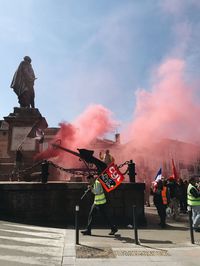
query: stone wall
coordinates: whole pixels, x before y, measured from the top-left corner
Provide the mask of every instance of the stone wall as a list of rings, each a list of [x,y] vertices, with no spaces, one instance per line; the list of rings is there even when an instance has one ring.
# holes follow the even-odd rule
[[[78,203],[80,207],[79,217],[81,227],[86,224],[89,210],[93,200],[93,197],[90,192],[80,202],[80,199],[87,187],[87,183],[80,182],[78,183],[67,182],[69,183],[50,182],[46,184],[25,182],[13,182],[11,183],[0,183],[0,218],[3,219],[25,223],[50,225],[57,226],[63,226],[65,227],[74,225],[75,215],[75,207]],[[112,206],[109,210],[114,219],[116,224],[124,226],[131,223],[133,215],[132,206],[136,204],[138,215],[138,222],[140,225],[145,223],[144,208],[144,191],[145,185],[142,183],[123,183],[115,190],[107,194],[109,205]],[[99,225],[104,224],[102,220],[99,216],[98,223]]]

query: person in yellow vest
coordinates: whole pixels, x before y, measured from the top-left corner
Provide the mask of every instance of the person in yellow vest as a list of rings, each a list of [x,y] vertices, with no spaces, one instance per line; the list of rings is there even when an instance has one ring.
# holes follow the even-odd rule
[[[197,187],[196,185],[196,181],[194,177],[192,177],[191,179],[190,177],[189,184],[187,190],[187,201],[188,205],[192,207],[192,214],[193,228],[196,232],[200,232],[200,196],[200,192]]]
[[[160,179],[157,183],[157,184],[154,188],[153,193],[153,197],[154,205],[156,206],[158,214],[160,218],[160,223],[158,224],[162,227],[160,228],[165,228],[166,226],[166,209],[168,205],[169,201],[169,191],[165,183],[165,182]]]
[[[106,197],[102,186],[98,179],[94,179],[94,176],[89,176],[89,180],[90,184],[89,186],[91,190],[91,191],[94,195],[94,202],[92,206],[91,207],[88,218],[88,222],[87,225],[86,230],[80,232],[84,235],[91,235],[91,231],[94,220],[94,218],[96,214],[96,212],[100,212],[103,216],[108,225],[111,229],[109,235],[114,235],[118,230],[116,226],[116,225],[113,224],[108,214]]]

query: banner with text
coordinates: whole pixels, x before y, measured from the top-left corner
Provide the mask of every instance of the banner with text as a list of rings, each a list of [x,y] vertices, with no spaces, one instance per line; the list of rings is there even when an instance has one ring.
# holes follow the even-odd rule
[[[123,174],[122,174],[114,163],[111,163],[102,173],[98,178],[104,188],[107,192],[109,192],[115,189],[124,179],[124,178]]]

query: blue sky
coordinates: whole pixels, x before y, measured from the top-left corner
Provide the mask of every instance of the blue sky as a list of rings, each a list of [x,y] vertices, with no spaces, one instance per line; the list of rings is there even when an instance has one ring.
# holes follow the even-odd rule
[[[151,90],[152,76],[153,70],[169,57],[180,58],[186,62],[187,69],[186,78],[192,81],[199,77],[200,47],[200,1],[196,0],[73,0],[16,0],[11,2],[6,0],[0,0],[0,74],[1,99],[0,108],[0,119],[12,112],[14,106],[18,106],[17,97],[10,87],[11,80],[18,65],[25,55],[29,55],[32,59],[32,63],[37,79],[35,84],[36,106],[47,120],[50,127],[54,127],[63,121],[72,122],[91,104],[101,104],[112,111],[114,119],[118,120],[125,124],[132,120],[136,100],[135,91],[141,88]]]

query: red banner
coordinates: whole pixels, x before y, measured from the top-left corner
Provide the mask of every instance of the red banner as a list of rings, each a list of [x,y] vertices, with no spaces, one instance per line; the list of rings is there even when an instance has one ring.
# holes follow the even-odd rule
[[[117,167],[114,163],[111,163],[103,172],[98,178],[104,188],[107,192],[109,192],[115,189],[124,179],[124,177]]]

